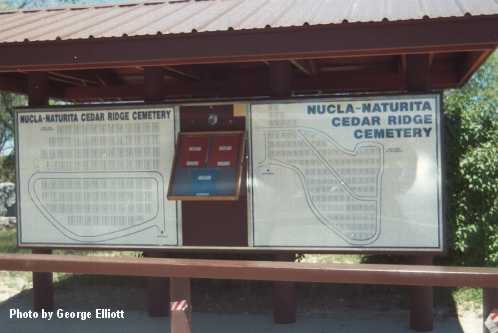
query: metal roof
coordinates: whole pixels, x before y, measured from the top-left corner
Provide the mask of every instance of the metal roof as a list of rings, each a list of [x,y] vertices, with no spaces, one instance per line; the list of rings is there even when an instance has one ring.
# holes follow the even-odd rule
[[[498,0],[200,0],[178,0],[176,1],[149,1],[128,4],[87,7],[73,7],[52,9],[0,12],[0,43],[7,43],[27,41],[44,41],[167,34],[286,27],[329,24],[339,24],[347,22],[371,22],[396,21],[486,15],[498,15]]]

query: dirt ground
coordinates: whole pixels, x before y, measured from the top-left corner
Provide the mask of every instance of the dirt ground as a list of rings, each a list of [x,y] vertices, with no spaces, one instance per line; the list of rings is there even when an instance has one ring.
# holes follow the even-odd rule
[[[375,326],[383,327],[382,332],[408,332],[408,289],[399,287],[360,285],[297,284],[298,310],[298,324],[286,326],[272,324],[272,290],[271,283],[242,281],[192,280],[192,297],[194,318],[194,332],[210,332],[206,327],[216,328],[217,318],[222,318],[226,322],[227,332],[359,332],[364,330],[357,330],[363,325],[368,329],[375,319]],[[167,319],[154,320],[148,317],[146,311],[146,301],[145,278],[80,276],[56,273],[54,279],[56,288],[55,299],[57,307],[74,310],[85,309],[91,312],[98,308],[124,309],[130,318],[140,318],[153,333],[156,326],[163,328],[157,332],[164,332],[164,327],[168,326]],[[39,332],[39,327],[46,327],[48,331],[54,331],[52,323],[9,319],[9,309],[14,308],[30,309],[32,300],[31,272],[0,272],[0,332]],[[447,288],[435,288],[435,312],[436,332],[447,332],[482,333],[482,310],[474,304],[464,307],[460,304],[456,305],[451,290]],[[96,321],[89,324],[85,322],[61,321],[57,327],[63,327],[65,332],[71,327],[72,333],[89,331],[88,325],[93,326],[90,331],[111,333],[113,329],[106,329],[108,322]],[[344,263],[355,263],[360,261],[360,256],[326,256],[310,255],[300,259],[305,262]],[[9,253],[20,252],[15,246],[15,234],[3,231],[0,235],[0,252]],[[137,256],[136,252],[88,252],[77,254],[90,255],[126,255]],[[136,332],[131,324],[124,320],[115,326],[122,329],[115,332]],[[228,330],[239,321],[246,324],[238,326],[237,330]],[[136,329],[137,332],[150,332]]]

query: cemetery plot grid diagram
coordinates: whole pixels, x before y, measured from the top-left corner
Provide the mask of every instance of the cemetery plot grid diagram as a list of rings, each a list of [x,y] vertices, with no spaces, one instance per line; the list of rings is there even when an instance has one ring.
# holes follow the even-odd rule
[[[20,244],[27,243],[74,245],[96,244],[101,245],[178,245],[176,203],[168,202],[165,197],[172,160],[175,138],[174,110],[170,108],[155,108],[149,110],[145,108],[111,108],[85,111],[73,110],[50,111],[24,110],[18,112],[17,118],[19,149],[18,165],[21,205],[19,210],[22,221],[19,234]],[[43,230],[43,233],[33,233],[33,229]]]
[[[331,136],[314,129],[298,127],[295,121],[287,119],[284,112],[275,112],[270,115],[269,127],[260,129],[265,137],[265,160],[257,162],[258,168],[263,168],[268,165],[276,165],[293,170],[299,176],[306,198],[307,205],[316,216],[318,220],[350,244],[368,244],[375,240],[380,230],[380,191],[383,168],[383,147],[379,144],[359,144],[353,151],[349,151],[338,145]]]

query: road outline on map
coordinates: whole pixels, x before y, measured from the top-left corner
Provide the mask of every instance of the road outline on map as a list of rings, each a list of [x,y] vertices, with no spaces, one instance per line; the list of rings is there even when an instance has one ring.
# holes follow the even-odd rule
[[[166,230],[166,221],[165,208],[159,199],[165,195],[159,193],[164,186],[160,186],[157,179],[153,177],[111,177],[114,178],[128,178],[153,179],[156,184],[156,189],[158,201],[156,213],[152,218],[135,225],[97,235],[81,235],[71,230],[52,215],[36,192],[35,187],[35,183],[43,179],[55,179],[59,180],[62,178],[42,178],[37,176],[44,174],[55,174],[52,172],[37,172],[32,174],[28,181],[28,192],[32,201],[41,213],[53,227],[57,229],[61,234],[70,239],[82,243],[101,243],[126,237],[137,234],[152,228],[156,228],[163,235]],[[163,175],[158,172],[143,171],[123,172],[111,171],[113,172],[86,171],[88,172],[55,172],[58,174],[63,174],[67,175],[74,174],[117,174],[124,173],[128,174],[133,173],[141,174],[146,173],[154,173],[161,179],[164,185]],[[163,211],[162,214],[163,218],[162,225],[162,229],[155,223],[141,229],[138,227],[145,225],[159,216],[161,207]],[[96,179],[104,178],[109,179],[108,175],[99,177],[93,177]],[[101,236],[104,239],[94,240],[90,238],[100,238]],[[125,232],[131,229],[138,229],[131,232]],[[72,179],[68,177],[67,179]]]
[[[264,127],[258,128],[258,131],[262,131],[264,136],[264,160],[257,162],[257,168],[261,168],[265,165],[274,165],[286,168],[296,172],[303,188],[307,205],[320,223],[333,232],[350,245],[367,245],[371,244],[377,240],[381,233],[381,228],[382,178],[384,170],[384,146],[379,142],[360,142],[356,144],[352,150],[345,148],[325,132],[314,128],[300,126],[296,127]],[[269,140],[268,131],[295,131],[297,134],[315,154],[319,160],[334,177],[346,192],[354,199],[359,201],[376,202],[375,232],[370,238],[363,240],[354,240],[345,236],[341,230],[332,224],[327,223],[328,219],[320,211],[311,198],[311,194],[306,183],[306,177],[300,169],[274,158],[269,158]],[[303,131],[310,131],[325,137],[332,145],[344,154],[355,156],[359,154],[358,150],[362,148],[367,148],[371,147],[379,149],[380,155],[380,161],[379,170],[376,176],[377,181],[376,196],[359,196],[354,193],[338,172],[316,148],[303,133]]]

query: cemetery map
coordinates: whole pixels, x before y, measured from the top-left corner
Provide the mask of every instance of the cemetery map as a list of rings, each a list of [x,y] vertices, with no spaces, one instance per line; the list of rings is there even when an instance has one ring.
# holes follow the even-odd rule
[[[331,248],[374,249],[409,248],[432,249],[441,247],[441,222],[438,120],[438,96],[404,96],[397,98],[362,98],[264,103],[255,103],[250,107],[250,178],[251,191],[249,200],[252,241],[254,246],[284,248]]]

